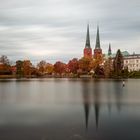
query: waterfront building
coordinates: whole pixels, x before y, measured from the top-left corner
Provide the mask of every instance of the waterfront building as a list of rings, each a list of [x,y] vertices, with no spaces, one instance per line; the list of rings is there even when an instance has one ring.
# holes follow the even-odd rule
[[[124,56],[124,67],[128,67],[128,71],[140,71],[140,54],[135,54],[135,53],[130,55]]]
[[[125,68],[127,67],[128,69],[128,71],[140,71],[140,54],[134,54],[136,53],[130,54],[126,51],[122,51],[124,52],[121,52],[123,56],[124,69]],[[106,59],[110,57],[112,60],[113,62],[114,60],[114,59],[116,55],[117,54],[110,54],[108,49],[108,55],[106,55]],[[109,48],[110,50],[110,47]]]

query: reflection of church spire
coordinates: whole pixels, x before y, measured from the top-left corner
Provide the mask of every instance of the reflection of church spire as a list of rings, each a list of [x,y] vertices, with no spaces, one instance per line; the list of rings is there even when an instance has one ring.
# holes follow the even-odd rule
[[[90,105],[90,101],[89,92],[88,85],[88,81],[83,81],[83,86],[82,84],[83,88],[83,93],[82,91],[83,97],[83,102],[85,114],[85,117],[86,129],[88,128],[88,121],[89,117]]]
[[[94,86],[94,91],[93,95],[94,99],[94,104],[95,114],[96,128],[97,130],[98,128],[99,122],[99,118],[100,104],[100,100],[99,102],[100,98],[100,89],[98,83],[98,81],[95,81]]]
[[[86,128],[88,128],[88,124],[89,114],[89,103],[85,103],[84,105],[85,111],[85,116]]]
[[[98,128],[99,116],[99,104],[97,103],[94,104],[95,111],[95,115],[96,125],[97,130]]]

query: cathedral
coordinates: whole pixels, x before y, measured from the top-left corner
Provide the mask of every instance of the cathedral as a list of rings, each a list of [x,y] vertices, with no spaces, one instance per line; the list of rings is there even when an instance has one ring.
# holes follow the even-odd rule
[[[89,30],[89,26],[88,24],[87,29],[86,42],[84,50],[84,58],[95,58],[96,59],[98,55],[102,55],[102,50],[100,46],[100,40],[99,29],[99,25],[97,28],[96,42],[94,52],[94,54],[92,54],[92,49],[90,43],[90,35]]]

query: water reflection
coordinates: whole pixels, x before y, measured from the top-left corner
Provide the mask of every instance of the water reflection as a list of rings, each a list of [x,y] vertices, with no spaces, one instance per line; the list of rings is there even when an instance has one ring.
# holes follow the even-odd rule
[[[140,82],[140,80],[128,80],[125,87],[122,87],[122,81],[111,80],[107,80],[69,79],[47,79],[41,80],[35,79],[37,80],[21,81],[12,81],[5,82],[1,81],[0,86],[0,139],[6,140],[13,139],[23,139],[21,140],[32,139],[37,140],[43,138],[54,140],[60,139],[61,140],[71,140],[80,139],[89,140],[93,139],[100,140],[118,140],[128,139],[126,140],[140,139],[140,133],[139,135],[140,125],[140,115],[139,111],[140,107],[140,96],[138,87]]]
[[[82,85],[82,90],[83,88],[82,92],[83,102],[85,114],[85,120],[86,128],[88,128],[88,122],[89,118],[90,108],[92,105],[93,104],[95,112],[95,116],[96,128],[98,128],[99,119],[100,103],[100,89],[98,81],[95,81],[93,86],[92,84],[91,84],[89,80],[83,80]]]
[[[86,128],[88,128],[89,113],[90,109],[90,94],[89,85],[88,81],[84,80],[82,84],[83,93],[82,91],[83,102],[85,114],[85,120]]]
[[[122,85],[122,81],[114,81],[112,86],[112,82],[108,82],[108,84],[103,87],[102,85],[102,81],[98,80],[90,81],[92,80],[83,79],[82,84],[82,93],[83,101],[85,116],[85,121],[86,127],[88,130],[89,115],[91,110],[93,109],[90,109],[93,104],[95,117],[96,129],[98,129],[99,125],[100,111],[101,105],[106,106],[107,106],[109,114],[111,114],[111,106],[115,104],[119,112],[120,112],[122,104],[123,95],[123,91],[124,87]]]
[[[114,92],[113,92],[115,95],[116,102],[116,106],[119,112],[121,111],[122,101],[123,94],[123,90],[125,87],[124,88],[121,80],[117,80],[119,81],[115,81],[114,84]]]
[[[100,90],[99,83],[96,79],[94,83],[93,93],[94,105],[95,115],[96,125],[97,130],[98,128],[99,118],[100,104]]]

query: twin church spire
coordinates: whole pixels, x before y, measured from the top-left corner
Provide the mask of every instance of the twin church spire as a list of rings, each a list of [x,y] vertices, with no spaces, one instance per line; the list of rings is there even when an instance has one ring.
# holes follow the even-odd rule
[[[99,26],[97,26],[97,32],[96,39],[96,43],[95,47],[96,49],[100,49],[100,39],[99,30]]]
[[[91,48],[90,43],[90,38],[89,27],[89,23],[87,26],[87,32],[86,41],[85,48]]]
[[[92,58],[92,57],[96,58],[98,54],[102,54],[102,51],[100,47],[100,39],[99,30],[99,26],[97,26],[97,30],[96,41],[94,52],[94,56],[92,56],[92,49],[90,43],[90,38],[89,27],[89,23],[87,26],[87,31],[86,42],[84,52],[84,57],[87,58]]]

